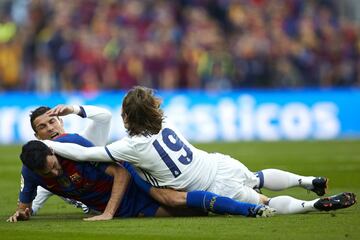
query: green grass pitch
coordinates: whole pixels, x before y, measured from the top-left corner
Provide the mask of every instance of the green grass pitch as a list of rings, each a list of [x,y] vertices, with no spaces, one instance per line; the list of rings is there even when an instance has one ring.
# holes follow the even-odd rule
[[[307,214],[280,216],[264,219],[254,219],[231,216],[217,216],[184,218],[120,219],[104,222],[82,222],[84,215],[77,209],[64,203],[58,197],[52,197],[46,205],[37,216],[26,222],[10,223],[6,222],[7,217],[13,213],[16,207],[17,195],[19,188],[20,161],[18,158],[20,146],[0,146],[0,239],[101,239],[151,239],[252,239],[312,239],[360,239],[360,205],[334,212],[319,212]],[[310,141],[308,142],[247,142],[225,143],[197,144],[198,147],[211,152],[220,152],[228,154],[240,160],[253,171],[268,168],[277,168],[294,172],[305,175],[326,176],[330,179],[329,195],[345,191],[352,191],[360,196],[360,141]],[[294,188],[280,192],[273,192],[265,191],[264,193],[270,196],[288,194],[298,198],[309,200],[315,198],[315,194],[299,188]]]

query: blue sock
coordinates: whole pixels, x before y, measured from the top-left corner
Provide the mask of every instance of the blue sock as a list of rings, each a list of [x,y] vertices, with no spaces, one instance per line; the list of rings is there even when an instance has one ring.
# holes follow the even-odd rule
[[[188,192],[187,197],[187,207],[197,208],[201,208],[207,211],[210,211],[217,214],[224,214],[237,215],[250,216],[250,211],[259,205],[237,201],[227,197],[220,196],[210,192],[202,191],[191,191],[193,192]]]

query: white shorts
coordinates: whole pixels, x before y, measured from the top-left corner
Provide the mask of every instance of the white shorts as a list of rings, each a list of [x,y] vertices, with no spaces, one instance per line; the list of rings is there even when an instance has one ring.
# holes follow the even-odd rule
[[[234,159],[229,156],[217,153],[213,153],[211,161],[217,161],[218,167],[214,182],[209,186],[208,191],[240,201],[249,203],[258,204],[260,200],[260,196],[253,188],[258,185],[259,179],[244,165],[237,160]]]

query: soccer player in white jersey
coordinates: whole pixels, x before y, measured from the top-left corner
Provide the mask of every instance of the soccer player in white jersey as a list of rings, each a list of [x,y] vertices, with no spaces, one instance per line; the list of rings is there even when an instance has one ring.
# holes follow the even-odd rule
[[[267,169],[254,174],[238,161],[229,156],[218,153],[208,153],[196,148],[189,143],[176,128],[166,121],[160,108],[161,100],[154,96],[153,90],[142,87],[135,87],[127,93],[122,104],[122,114],[124,125],[127,130],[128,136],[104,147],[85,148],[75,144],[44,141],[58,154],[70,159],[81,161],[126,161],[132,163],[142,177],[154,186],[186,191],[203,190],[209,191],[241,201],[257,204],[262,203],[276,209],[278,214],[289,214],[323,210],[327,211],[349,207],[356,202],[355,194],[345,192],[332,197],[318,198],[311,201],[300,200],[289,196],[281,196],[270,198],[254,190],[262,187],[272,190],[279,190],[291,187],[298,186],[311,190],[320,196],[325,194],[327,186],[327,179],[322,177],[318,178],[309,176],[303,176],[275,169]]]
[[[80,135],[92,142],[97,146],[104,146],[108,140],[112,115],[108,110],[95,106],[59,105],[52,109],[48,108],[50,107],[43,106],[36,109],[30,114],[30,122],[36,138],[40,140],[53,139],[66,133],[64,129],[64,125],[60,116],[65,116],[71,114],[75,114],[81,117],[91,120],[80,133]],[[32,214],[35,215],[53,193],[39,186],[37,190],[37,194],[32,204]],[[63,199],[74,206],[82,208],[85,213],[89,211],[88,207],[80,202],[69,199]]]

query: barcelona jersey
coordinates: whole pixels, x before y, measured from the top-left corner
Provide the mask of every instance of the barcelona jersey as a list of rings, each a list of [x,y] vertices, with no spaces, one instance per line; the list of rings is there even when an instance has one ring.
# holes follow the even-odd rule
[[[78,200],[85,204],[91,209],[102,212],[104,211],[111,195],[113,181],[113,177],[105,173],[106,168],[110,165],[106,163],[76,162],[57,156],[63,172],[59,177],[44,177],[32,171],[24,165],[22,168],[22,178],[23,184],[19,196],[20,201],[24,203],[31,203],[35,197],[37,186],[41,186],[55,194],[63,197]],[[115,216],[120,217],[149,216],[154,216],[159,206],[150,196],[136,185],[134,178],[139,176],[133,176],[135,173],[130,164],[124,162],[124,167],[128,169],[132,176],[124,196]],[[83,146],[89,147],[94,145],[84,138],[76,134],[65,134],[57,138],[56,141],[76,143]]]

